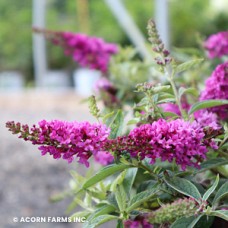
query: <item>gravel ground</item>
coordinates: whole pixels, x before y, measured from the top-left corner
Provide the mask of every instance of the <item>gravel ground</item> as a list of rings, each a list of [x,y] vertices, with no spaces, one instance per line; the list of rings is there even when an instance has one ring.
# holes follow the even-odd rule
[[[37,148],[29,143],[19,139],[11,134],[5,127],[5,122],[9,120],[14,120],[19,122],[32,124],[37,122],[42,119],[52,120],[53,119],[58,119],[71,121],[74,120],[80,121],[87,120],[95,121],[88,112],[87,104],[80,104],[81,98],[77,96],[74,92],[69,91],[55,92],[39,91],[35,91],[28,91],[17,93],[0,93],[0,114],[1,118],[0,125],[0,140],[1,144],[0,155],[0,227],[6,228],[17,227],[23,228],[26,227],[39,227],[50,228],[55,227],[63,228],[80,227],[81,225],[77,223],[21,223],[13,221],[16,216],[19,220],[23,217],[63,217],[67,216],[64,212],[71,199],[67,199],[53,204],[49,202],[49,198],[54,194],[61,192],[67,188],[70,178],[69,169],[76,169],[80,172],[83,172],[84,168],[76,163],[68,165],[66,161],[59,160],[55,160],[48,156],[41,156]]]

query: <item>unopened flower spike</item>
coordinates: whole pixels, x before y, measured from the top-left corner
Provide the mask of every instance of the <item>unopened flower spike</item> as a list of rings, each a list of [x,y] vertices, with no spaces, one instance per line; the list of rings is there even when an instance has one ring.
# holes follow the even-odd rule
[[[100,111],[97,105],[95,96],[93,95],[88,98],[89,104],[89,108],[90,112],[94,117],[99,118],[100,116]]]
[[[183,199],[179,199],[170,204],[166,204],[161,206],[158,210],[154,211],[153,212],[149,214],[149,221],[154,224],[162,224],[167,223],[171,224],[172,223],[179,218],[180,218],[184,216],[189,216],[194,215],[198,207],[198,203],[192,198],[185,198]]]
[[[174,59],[170,56],[170,52],[166,49],[165,50],[165,46],[161,39],[157,30],[155,22],[151,19],[152,20],[149,20],[147,28],[148,29],[149,41],[151,42],[153,51],[159,55],[155,57],[155,59],[156,63],[162,67],[166,67],[165,66],[170,64]]]

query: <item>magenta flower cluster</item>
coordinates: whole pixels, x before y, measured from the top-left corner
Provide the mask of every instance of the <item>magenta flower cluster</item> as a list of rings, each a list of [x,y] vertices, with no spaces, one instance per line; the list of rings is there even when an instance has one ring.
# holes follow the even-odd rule
[[[204,46],[205,48],[208,52],[208,57],[212,59],[218,57],[216,58],[220,58],[225,55],[228,55],[228,31],[224,31],[212,35],[205,41]]]
[[[219,124],[218,117],[215,113],[207,111],[208,110],[203,109],[201,110],[200,110],[194,113],[194,116],[197,122],[203,127],[208,127],[214,130],[216,130],[221,129],[221,125]]]
[[[175,160],[176,163],[181,166],[184,171],[187,166],[192,166],[197,167],[202,159],[205,159],[205,155],[207,151],[208,151],[203,139],[205,135],[203,129],[200,124],[195,121],[191,123],[192,122],[185,121],[181,119],[171,120],[173,121],[167,121],[163,119],[159,119],[151,124],[145,124],[138,127],[134,129],[129,133],[128,137],[123,138],[119,144],[125,150],[129,152],[132,157],[136,157],[142,160],[146,158],[152,159],[151,160],[152,165],[158,157],[163,161],[167,161],[171,162]]]
[[[69,162],[73,161],[75,157],[79,158],[78,162],[85,164],[88,168],[89,164],[88,159],[103,149],[105,143],[109,135],[110,130],[104,125],[100,124],[91,124],[87,122],[69,122],[56,120],[50,121],[43,120],[38,123],[38,127],[34,125],[31,129],[26,125],[20,125],[20,123],[8,122],[7,126],[13,133],[20,134],[20,137],[30,141],[36,145],[42,145],[37,149],[41,150],[42,155],[49,153],[55,159],[61,158],[65,159]]]
[[[228,61],[224,63],[217,66],[210,77],[206,80],[206,85],[200,96],[200,100],[219,99],[228,99]],[[224,105],[222,106],[215,107],[208,109],[208,110],[216,113],[220,118],[224,119],[228,118],[228,105]]]
[[[124,228],[151,228],[155,227],[153,225],[149,223],[147,219],[143,217],[139,217],[139,218],[136,219],[138,220],[128,220],[124,221]]]
[[[95,37],[91,37],[84,34],[75,33],[69,32],[57,32],[52,34],[51,39],[54,44],[62,46],[64,49],[65,54],[71,56],[77,63],[83,67],[89,67],[90,69],[94,69],[99,70],[105,73],[107,72],[110,59],[111,55],[118,53],[118,48],[116,44],[106,43],[103,39]]]
[[[135,128],[127,135],[118,137],[115,139],[109,139],[110,129],[102,124],[91,124],[87,122],[70,122],[55,120],[49,122],[45,120],[39,122],[37,127],[35,124],[31,129],[26,125],[21,125],[20,123],[8,122],[6,125],[13,134],[20,134],[19,137],[32,142],[33,144],[38,145],[43,155],[48,153],[56,159],[62,158],[72,162],[76,156],[79,162],[85,164],[88,168],[89,164],[88,160],[92,155],[95,160],[103,165],[109,164],[113,162],[114,158],[111,152],[115,153],[118,156],[122,156],[127,153],[132,157],[141,160],[148,157],[153,164],[158,157],[163,161],[175,162],[185,170],[187,166],[191,166],[198,167],[199,163],[205,158],[205,154],[208,146],[217,149],[216,144],[211,140],[204,140],[205,133],[203,128],[199,122],[190,122],[179,119],[169,121],[164,119],[160,119],[150,124],[145,124]]]

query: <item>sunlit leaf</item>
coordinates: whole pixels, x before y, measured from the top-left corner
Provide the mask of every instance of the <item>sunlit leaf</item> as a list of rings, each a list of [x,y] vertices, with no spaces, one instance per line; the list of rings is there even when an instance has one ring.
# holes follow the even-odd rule
[[[201,109],[209,108],[217,106],[225,105],[228,104],[228,100],[203,100],[205,101],[200,101],[196,103],[193,105],[192,106],[188,112],[189,116],[190,115],[195,112]]]
[[[201,196],[198,190],[194,184],[193,184],[189,181],[183,178],[175,177],[171,177],[165,176],[164,179],[167,185],[171,186],[170,187],[183,194],[193,198],[197,200],[199,203],[199,201],[201,198]]]
[[[202,199],[206,201],[207,201],[207,200],[210,196],[215,190],[219,182],[219,175],[217,175],[216,179],[212,186],[207,190],[203,196],[203,198]]]

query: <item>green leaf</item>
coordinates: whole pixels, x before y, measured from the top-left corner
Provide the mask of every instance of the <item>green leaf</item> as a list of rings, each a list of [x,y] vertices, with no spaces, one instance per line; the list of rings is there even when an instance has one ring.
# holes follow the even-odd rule
[[[123,112],[120,110],[118,110],[116,114],[112,119],[109,125],[109,126],[111,129],[110,138],[113,139],[120,135],[121,135],[122,131],[123,124],[124,118]]]
[[[214,158],[209,160],[208,160],[202,163],[201,162],[200,169],[199,171],[198,168],[195,172],[195,174],[198,173],[203,172],[209,169],[210,169],[223,165],[228,164],[228,160],[223,158]]]
[[[123,221],[119,219],[117,223],[117,227],[115,228],[124,228],[124,226]]]
[[[180,118],[180,116],[175,113],[171,112],[162,112],[162,115],[165,117],[173,117]]]
[[[193,184],[189,181],[185,179],[177,177],[172,177],[170,178],[166,176],[164,176],[164,179],[167,185],[171,186],[170,187],[183,194],[193,198],[197,200],[198,203],[201,198],[201,196],[198,190],[194,184]]]
[[[140,121],[140,118],[136,118],[129,120],[127,123],[127,125],[131,125],[136,124]]]
[[[82,188],[85,189],[86,189],[92,186],[100,181],[113,174],[119,171],[121,171],[125,169],[130,168],[131,166],[123,164],[113,164],[108,166],[107,166],[103,168],[97,173],[94,176],[90,178],[83,184]]]
[[[228,142],[226,143],[224,143],[220,148],[223,150],[228,149]]]
[[[86,209],[84,210],[88,209],[87,205],[78,197],[80,196],[78,196],[74,198],[72,202],[68,206],[66,210],[66,214],[67,214],[69,213],[79,205],[80,206],[84,209]]]
[[[228,210],[216,210],[218,211],[213,211],[208,215],[210,216],[214,216],[219,217],[227,221],[228,221]]]
[[[198,215],[200,216],[195,217],[197,216],[192,216],[185,218],[187,217],[183,217],[177,220],[172,224],[170,228],[193,228],[197,223],[203,215]]]
[[[115,207],[114,207],[111,205],[107,205],[109,204],[105,205],[97,209],[93,212],[91,214],[87,219],[89,221],[90,221],[97,217],[102,215],[111,213],[115,211],[116,210]]]
[[[175,103],[176,101],[176,99],[172,98],[166,98],[168,99],[163,99],[157,102],[157,104],[168,103]]]
[[[158,101],[159,101],[170,98],[174,98],[176,97],[172,94],[168,93],[161,93],[163,94],[159,94]]]
[[[118,185],[116,189],[115,194],[116,199],[120,212],[123,212],[125,210],[126,206],[126,199],[127,199],[125,191],[122,185]]]
[[[110,189],[110,191],[115,192],[116,190],[117,185],[121,185],[125,177],[127,170],[125,170],[119,174],[117,178],[115,178],[115,179],[112,183]]]
[[[195,112],[201,109],[202,109],[218,106],[224,105],[228,104],[228,100],[203,100],[205,101],[200,101],[196,103],[193,105],[192,106],[188,112],[189,116],[190,115]]]
[[[181,100],[181,96],[182,98],[183,94],[188,93],[193,95],[197,97],[198,95],[198,91],[194,88],[188,88],[180,87],[178,92],[179,100]]]
[[[109,119],[113,116],[115,112],[113,111],[111,112],[106,114],[102,116],[102,119],[103,123],[107,123],[105,122],[109,120],[107,119]]]
[[[112,192],[108,194],[107,199],[108,203],[114,207],[118,210],[118,204],[116,200],[115,194]]]
[[[181,73],[179,72],[185,71],[198,64],[202,62],[204,59],[193,59],[195,60],[191,60],[183,63],[177,66],[175,72],[177,73]]]
[[[60,201],[67,197],[67,196],[71,196],[73,193],[73,191],[66,191],[68,192],[63,192],[58,194],[52,195],[49,200],[49,201],[53,203],[56,202]]]
[[[126,193],[127,193],[127,194],[130,199],[130,195],[133,184],[135,180],[135,178],[137,174],[138,168],[129,168],[126,172],[126,174],[122,184]]]
[[[113,220],[117,220],[118,218],[117,216],[109,215],[102,215],[97,217],[96,217],[90,221],[87,222],[83,224],[83,228],[94,228],[106,222]]]
[[[216,194],[213,200],[212,204],[213,206],[218,203],[221,199],[227,195],[228,195],[228,181],[226,181],[219,189]]]
[[[202,199],[206,201],[207,201],[207,200],[210,196],[215,190],[219,182],[219,174],[218,174],[215,181],[211,187],[207,190],[203,196],[203,198]]]
[[[153,196],[157,193],[158,190],[157,185],[156,183],[150,190],[147,190],[139,193],[134,196],[130,201],[128,205],[127,212],[129,212],[140,206],[141,204],[147,201]]]
[[[75,213],[70,216],[70,217],[73,221],[73,218],[82,217],[86,217],[87,218],[90,214],[92,212],[90,212],[86,210],[82,211],[80,211]]]
[[[91,197],[101,200],[105,200],[106,198],[106,191],[104,189],[98,190],[93,189],[92,191],[92,189],[90,190],[87,189],[86,191]]]
[[[73,178],[76,182],[76,184],[77,182],[80,187],[85,181],[85,178],[79,174],[79,173],[74,170],[70,170],[70,173]]]

